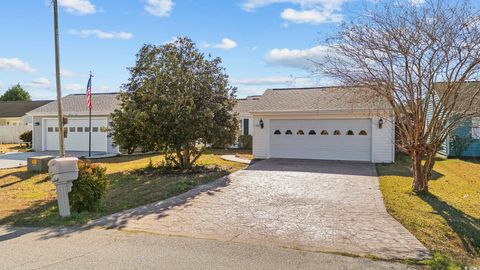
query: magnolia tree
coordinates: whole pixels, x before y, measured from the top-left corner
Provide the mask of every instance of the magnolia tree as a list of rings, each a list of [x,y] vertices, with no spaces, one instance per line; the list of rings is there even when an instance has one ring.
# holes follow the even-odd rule
[[[137,56],[136,65],[130,69],[131,77],[127,83],[123,85],[123,90],[120,95],[121,107],[112,114],[113,124],[113,138],[116,144],[132,153],[137,147],[141,147],[143,151],[161,150],[166,152],[167,159],[182,169],[190,169],[203,153],[208,144],[225,145],[234,143],[238,126],[238,120],[232,112],[235,104],[235,95],[236,89],[230,86],[224,68],[220,66],[221,62],[220,58],[210,58],[199,52],[192,41],[187,38],[179,38],[174,42],[159,46],[151,45],[144,45]]]
[[[330,42],[331,52],[322,63],[318,63],[319,70],[345,84],[370,88],[378,95],[384,98],[396,115],[397,137],[397,148],[411,157],[413,178],[413,191],[418,192],[428,192],[428,182],[431,177],[436,155],[448,135],[464,120],[478,114],[480,84],[465,84],[476,79],[480,68],[480,18],[477,10],[467,2],[448,4],[440,0],[427,0],[424,4],[414,5],[409,1],[391,1],[385,4],[379,4],[372,10],[350,23],[345,23],[337,35]]]

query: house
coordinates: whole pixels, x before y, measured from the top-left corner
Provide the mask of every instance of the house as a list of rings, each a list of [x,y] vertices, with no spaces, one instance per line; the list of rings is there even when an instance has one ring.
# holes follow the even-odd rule
[[[87,99],[85,94],[73,94],[62,98],[62,107],[64,116],[69,120],[64,127],[67,134],[65,141],[65,151],[89,151],[89,111],[87,105]],[[110,115],[119,106],[118,93],[100,93],[98,94],[92,94],[92,151],[108,153],[119,153],[119,148],[113,144],[112,138],[108,134],[110,123]],[[26,113],[32,118],[33,128],[33,149],[36,151],[42,151],[59,150],[58,132],[57,103],[54,101]]]
[[[52,101],[0,101],[0,126],[20,126],[27,125],[31,124],[31,118],[26,116],[26,113],[32,110],[42,106],[51,102]]]
[[[31,122],[31,118],[25,115],[26,113],[34,109],[44,105],[51,101],[7,101],[5,102],[0,102],[0,143],[19,143],[22,141],[18,138],[21,134],[27,131],[32,130]]]
[[[456,101],[455,111],[468,112],[466,113],[473,115],[463,121],[452,133],[448,135],[446,140],[442,148],[439,153],[447,157],[480,157],[480,93],[478,92],[480,87],[480,82],[475,81],[465,83]],[[436,91],[435,101],[438,102],[443,95],[445,90],[445,83],[438,83],[435,85]],[[431,111],[433,106],[430,106],[429,114],[428,117],[431,118]],[[476,93],[476,98],[472,100],[472,98]]]
[[[238,99],[235,107],[234,110],[235,113],[238,113],[240,126],[239,131],[240,135],[253,135],[253,130],[251,126],[252,120],[253,122],[253,117],[251,113],[250,112],[253,108],[256,103],[260,98],[262,96],[256,95],[252,96],[249,96],[243,99]]]
[[[264,159],[269,158],[319,159],[332,160],[364,161],[379,163],[389,163],[394,162],[395,156],[394,133],[394,115],[387,102],[376,95],[370,90],[362,88],[350,87],[320,87],[318,88],[304,88],[272,89],[266,91],[255,103],[249,112],[253,117],[251,125],[253,129],[253,152],[254,158]]]

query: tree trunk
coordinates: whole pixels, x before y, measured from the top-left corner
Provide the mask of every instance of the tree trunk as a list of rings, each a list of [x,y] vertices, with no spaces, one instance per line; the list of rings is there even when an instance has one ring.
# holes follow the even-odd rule
[[[420,151],[414,151],[412,155],[411,156],[413,179],[413,184],[412,188],[415,193],[419,193],[428,192],[428,177],[429,176],[424,173],[424,169],[422,165],[422,155]]]

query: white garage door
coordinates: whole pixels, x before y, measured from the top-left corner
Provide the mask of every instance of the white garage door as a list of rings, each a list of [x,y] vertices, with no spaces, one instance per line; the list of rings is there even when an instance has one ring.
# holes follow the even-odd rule
[[[351,120],[271,120],[270,125],[270,156],[274,158],[322,159],[331,160],[371,161],[371,120],[367,119],[353,119]]]
[[[64,128],[69,131],[66,139],[65,137],[65,147],[66,151],[89,151],[89,122],[88,118],[75,119],[69,118],[68,123]],[[92,118],[92,151],[96,151],[107,152],[107,118]],[[45,142],[44,150],[59,150],[58,133],[58,124],[57,119],[46,119],[44,122],[44,144]]]

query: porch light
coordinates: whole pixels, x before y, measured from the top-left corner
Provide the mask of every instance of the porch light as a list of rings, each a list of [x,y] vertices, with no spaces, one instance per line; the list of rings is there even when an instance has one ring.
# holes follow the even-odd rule
[[[262,130],[264,128],[264,124],[263,119],[260,119],[259,124],[259,125],[261,128]]]
[[[384,121],[383,118],[380,118],[378,122],[379,129],[381,129],[383,125]]]

